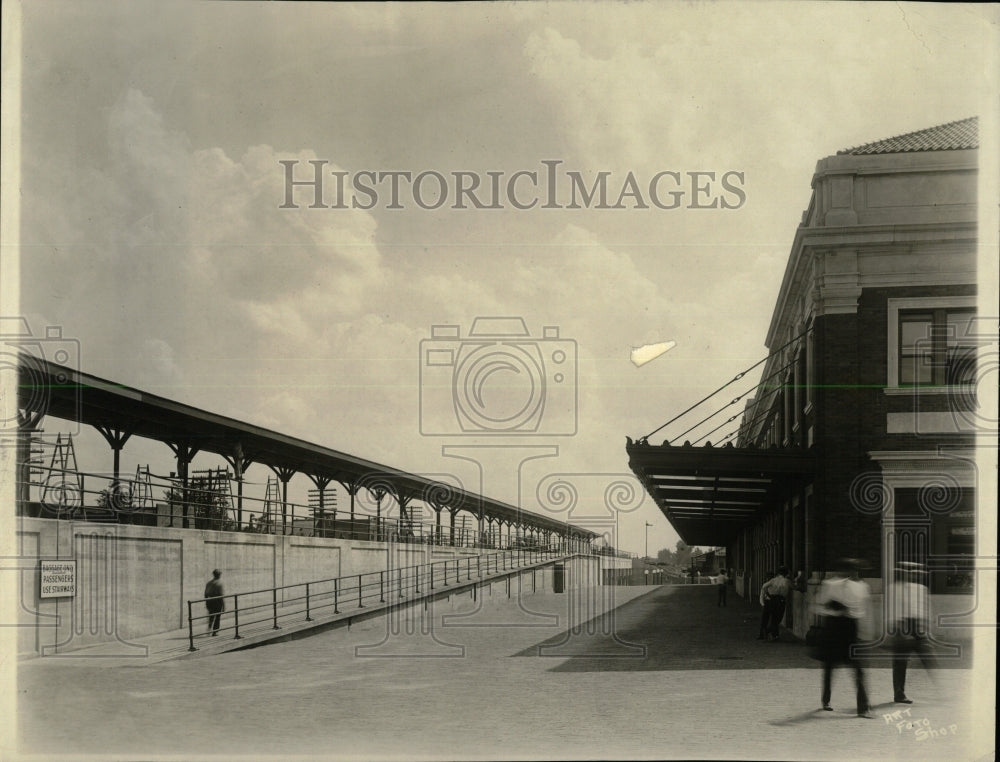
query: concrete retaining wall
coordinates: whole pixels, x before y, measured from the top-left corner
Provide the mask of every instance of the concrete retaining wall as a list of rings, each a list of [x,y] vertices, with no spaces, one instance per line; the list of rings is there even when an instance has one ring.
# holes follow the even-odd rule
[[[186,529],[103,524],[23,517],[17,525],[20,583],[18,652],[23,655],[39,654],[117,640],[122,642],[187,626],[187,600],[200,599],[213,569],[220,568],[226,593],[230,594],[474,556],[481,552],[475,549],[291,536],[279,536]],[[76,597],[40,598],[40,560],[76,560]],[[566,575],[567,588],[599,584],[599,562],[571,564]],[[545,585],[552,589],[551,568],[547,569]]]

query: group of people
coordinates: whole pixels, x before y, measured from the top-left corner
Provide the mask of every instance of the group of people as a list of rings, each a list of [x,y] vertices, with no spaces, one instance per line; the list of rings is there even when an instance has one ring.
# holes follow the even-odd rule
[[[870,599],[869,587],[860,578],[861,563],[854,559],[841,559],[823,581],[813,601],[814,626],[810,628],[812,655],[823,663],[822,710],[831,711],[832,675],[835,667],[842,664],[854,669],[857,713],[859,717],[872,718],[862,659],[857,650],[858,645],[871,640],[868,612]],[[888,598],[887,643],[892,652],[893,702],[905,704],[913,703],[905,691],[907,667],[910,655],[917,656],[930,675],[935,665],[929,634],[930,613],[926,571],[918,563],[899,562],[896,566],[894,583],[886,588]],[[780,626],[793,590],[806,593],[805,574],[800,570],[793,581],[786,566],[782,566],[774,573],[769,573],[760,589],[759,600],[762,609],[758,640],[776,641],[780,639]],[[725,606],[728,575],[724,569],[718,576],[718,606]]]
[[[823,665],[821,702],[823,711],[831,711],[832,673],[837,665],[846,665],[854,671],[857,715],[864,718],[873,718],[862,659],[856,648],[863,642],[871,640],[868,612],[870,599],[869,587],[860,578],[861,563],[853,559],[842,559],[821,584],[813,602],[816,623],[811,629],[814,634],[813,654]],[[887,643],[893,652],[892,665],[893,699],[895,703],[912,704],[905,691],[907,667],[910,656],[915,654],[930,674],[935,665],[931,644],[928,637],[930,617],[926,572],[919,564],[901,562],[897,565],[894,584],[887,587],[888,602]],[[776,575],[765,582],[761,589],[760,600],[763,607],[759,639],[777,639],[779,625],[791,590],[804,588],[801,571],[793,583],[785,567],[781,567]]]
[[[867,627],[870,593],[867,584],[860,579],[861,564],[855,559],[842,559],[821,584],[813,602],[817,624],[811,630],[815,631],[817,640],[812,645],[815,655],[823,664],[822,691],[822,710],[831,711],[832,681],[833,668],[841,664],[852,667],[855,678],[857,716],[872,719],[864,669],[855,647],[872,637]],[[905,691],[908,658],[915,653],[929,673],[936,666],[928,637],[930,614],[926,572],[919,564],[902,562],[897,565],[894,584],[888,588],[890,620],[887,634],[893,652],[892,675],[894,703],[912,704]],[[780,627],[792,589],[805,592],[805,579],[801,571],[791,581],[787,567],[783,566],[761,586],[760,599],[762,610],[759,639],[778,640]],[[225,602],[220,570],[215,569],[205,588],[204,596],[209,616],[208,629],[212,636],[217,635]],[[718,607],[726,606],[726,591],[730,576],[722,569],[716,581],[718,589]]]

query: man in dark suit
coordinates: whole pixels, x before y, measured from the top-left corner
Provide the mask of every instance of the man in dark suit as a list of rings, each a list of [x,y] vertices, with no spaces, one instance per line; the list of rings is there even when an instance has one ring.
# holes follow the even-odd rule
[[[209,615],[208,628],[212,636],[216,636],[220,627],[221,619],[221,613],[225,611],[224,590],[220,580],[221,572],[218,568],[212,571],[213,577],[205,586],[204,597],[206,600],[206,606]]]

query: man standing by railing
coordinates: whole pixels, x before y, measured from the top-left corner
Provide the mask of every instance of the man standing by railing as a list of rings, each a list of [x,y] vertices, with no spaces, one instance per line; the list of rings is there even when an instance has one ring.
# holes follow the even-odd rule
[[[218,568],[212,571],[213,578],[206,583],[204,594],[206,601],[206,606],[209,615],[208,628],[212,636],[216,636],[220,627],[221,619],[221,613],[225,611],[224,594],[224,590],[220,580],[221,572]]]

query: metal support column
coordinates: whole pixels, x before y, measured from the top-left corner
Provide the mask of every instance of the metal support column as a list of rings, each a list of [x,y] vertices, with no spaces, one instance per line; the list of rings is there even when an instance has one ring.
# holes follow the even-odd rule
[[[200,449],[187,441],[179,440],[175,442],[166,442],[167,446],[174,452],[177,462],[177,472],[181,482],[182,528],[189,528],[189,515],[188,473],[190,462]],[[171,505],[171,526],[173,526],[173,511]]]
[[[288,483],[295,474],[297,470],[289,468],[270,466],[273,472],[276,474],[282,485],[282,529],[281,534],[286,535],[288,500]]]
[[[126,443],[131,436],[131,432],[124,431],[118,428],[107,426],[95,426],[111,447],[113,451],[113,485],[119,484],[120,462],[120,453]]]
[[[253,462],[253,459],[245,454],[241,443],[237,442],[234,446],[232,455],[227,456],[223,455],[226,462],[233,467],[235,477],[237,484],[237,526],[242,529],[243,525],[242,517],[244,476],[245,472]]]
[[[309,474],[309,477],[313,482],[317,489],[317,498],[318,504],[313,516],[313,530],[314,536],[326,536],[326,514],[325,495],[327,488],[332,480],[331,477]],[[317,516],[319,521],[319,527],[317,527]]]

